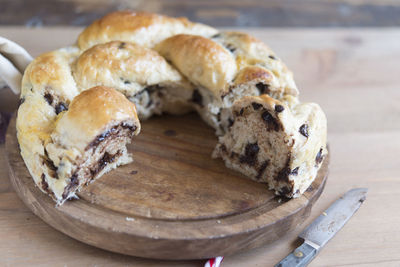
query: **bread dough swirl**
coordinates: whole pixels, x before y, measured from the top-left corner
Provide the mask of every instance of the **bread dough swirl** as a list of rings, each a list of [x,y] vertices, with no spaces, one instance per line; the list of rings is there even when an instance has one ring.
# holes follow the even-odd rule
[[[296,197],[303,193],[315,178],[322,161],[327,154],[326,143],[327,124],[324,113],[317,104],[299,102],[299,93],[292,74],[281,60],[263,43],[245,33],[235,32],[221,32],[209,26],[191,22],[184,18],[175,18],[142,12],[118,11],[107,15],[91,24],[79,35],[76,45],[59,49],[39,56],[25,70],[22,85],[21,100],[17,120],[17,134],[22,156],[37,186],[44,192],[49,194],[59,204],[72,197],[85,185],[118,166],[133,161],[125,148],[133,136],[139,134],[141,120],[163,113],[182,114],[195,109],[204,121],[215,129],[219,141],[212,156],[222,158],[228,167],[240,171],[250,178],[265,183],[278,194],[288,197]]]

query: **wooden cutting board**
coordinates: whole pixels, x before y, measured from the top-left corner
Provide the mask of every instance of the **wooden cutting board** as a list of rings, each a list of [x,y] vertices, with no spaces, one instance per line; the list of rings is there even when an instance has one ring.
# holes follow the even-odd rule
[[[274,195],[265,185],[251,181],[225,167],[222,160],[211,159],[211,153],[216,143],[216,138],[213,132],[195,113],[182,116],[158,116],[142,123],[142,131],[129,147],[129,151],[133,153],[134,162],[114,170],[88,186],[79,195],[80,199],[66,202],[63,206],[56,207],[54,202],[36,187],[20,155],[16,136],[15,117],[11,120],[6,139],[6,151],[12,184],[19,196],[34,213],[54,228],[82,242],[111,251],[136,256],[161,259],[197,259],[230,254],[262,245],[276,240],[303,222],[309,215],[313,204],[321,194],[327,178],[328,159],[325,160],[317,178],[304,195],[296,199],[283,199]]]
[[[328,118],[330,150],[329,176],[324,191],[312,208],[311,214],[302,225],[272,244],[225,257],[222,267],[271,266],[278,262],[299,244],[297,236],[305,227],[340,196],[353,187],[369,187],[367,199],[359,210],[346,225],[324,248],[309,266],[317,267],[324,266],[400,266],[400,232],[396,230],[400,224],[400,201],[399,157],[400,145],[400,97],[398,68],[400,55],[400,28],[367,28],[328,28],[319,29],[249,28],[233,29],[250,33],[268,44],[285,62],[294,73],[297,84],[300,89],[302,101],[316,102],[320,104]],[[116,254],[89,246],[54,230],[36,216],[20,201],[10,183],[4,145],[0,146],[0,265],[19,266],[129,266],[197,267],[204,266],[204,261],[167,261],[153,260]],[[49,27],[35,28],[13,27],[0,27],[0,35],[11,39],[23,45],[35,56],[39,54],[74,42],[81,28]],[[0,95],[0,110],[11,110],[17,102],[1,95],[9,90],[1,90]]]

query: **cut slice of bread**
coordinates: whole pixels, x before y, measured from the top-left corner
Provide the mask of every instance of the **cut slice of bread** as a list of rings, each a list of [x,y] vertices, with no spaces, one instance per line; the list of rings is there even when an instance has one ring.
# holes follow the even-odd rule
[[[85,185],[120,165],[131,162],[132,158],[128,153],[126,145],[131,142],[131,138],[139,133],[140,125],[134,105],[130,102],[120,93],[113,89],[105,87],[95,87],[78,94],[71,103],[68,110],[59,114],[54,129],[44,147],[44,153],[41,157],[43,166],[40,178],[40,188],[51,195],[60,204],[72,197]]]
[[[231,124],[227,128],[225,135],[221,136],[212,156],[223,158],[227,167],[237,170],[255,181],[267,183],[277,194],[288,197],[297,197],[307,189],[315,178],[321,163],[327,152],[326,147],[326,119],[324,114],[317,104],[309,103],[300,104],[293,96],[287,96],[280,101],[265,95],[244,97],[233,105],[231,117]]]

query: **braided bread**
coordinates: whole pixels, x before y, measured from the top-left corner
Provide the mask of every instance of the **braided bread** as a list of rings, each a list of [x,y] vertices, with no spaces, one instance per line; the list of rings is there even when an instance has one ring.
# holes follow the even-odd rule
[[[72,197],[85,185],[118,166],[133,161],[125,148],[133,136],[140,133],[140,121],[161,113],[180,114],[196,110],[204,121],[215,129],[218,141],[212,157],[221,157],[228,167],[236,170],[257,181],[267,183],[277,194],[288,197],[295,197],[303,193],[315,178],[322,161],[326,154],[326,118],[318,104],[299,102],[297,89],[292,74],[278,57],[262,42],[244,33],[234,32],[220,32],[209,26],[191,22],[184,18],[174,18],[141,12],[119,11],[110,14],[94,22],[81,33],[75,45],[44,54],[35,59],[25,71],[22,83],[21,101],[17,119],[17,134],[22,156],[37,186],[44,192],[49,194],[59,204]]]

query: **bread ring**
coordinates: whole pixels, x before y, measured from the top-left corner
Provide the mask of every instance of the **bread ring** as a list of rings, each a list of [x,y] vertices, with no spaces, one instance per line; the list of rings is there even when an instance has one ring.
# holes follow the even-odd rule
[[[60,204],[73,197],[83,186],[119,165],[132,162],[125,145],[140,131],[139,119],[144,120],[155,114],[169,113],[180,114],[193,110],[197,111],[203,120],[215,129],[218,141],[212,157],[222,157],[227,167],[234,169],[257,181],[265,183],[279,195],[293,198],[301,195],[313,181],[327,152],[326,146],[327,124],[325,115],[320,107],[313,103],[301,103],[298,98],[299,93],[292,74],[281,60],[263,43],[245,33],[235,32],[221,32],[209,26],[191,22],[184,18],[173,18],[155,14],[127,11],[119,11],[107,15],[91,24],[80,34],[76,45],[44,54],[38,57],[27,67],[22,80],[21,104],[18,110],[17,133],[22,156],[37,186]]]

